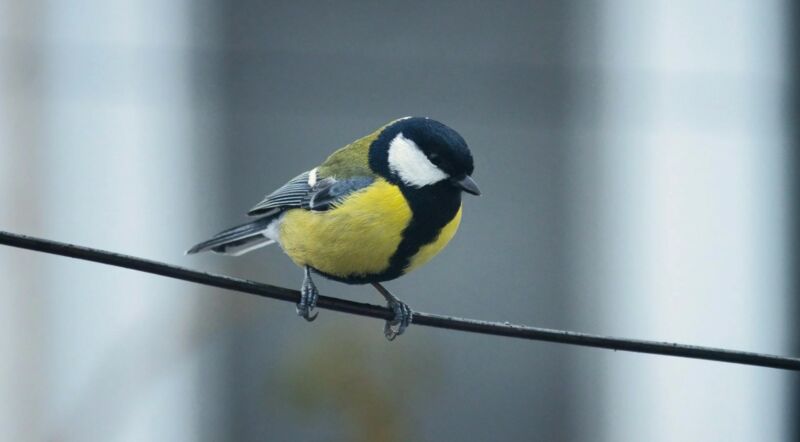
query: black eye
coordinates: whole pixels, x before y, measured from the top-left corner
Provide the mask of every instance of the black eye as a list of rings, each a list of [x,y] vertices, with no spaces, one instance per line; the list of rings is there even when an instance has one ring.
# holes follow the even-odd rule
[[[434,161],[438,159],[439,158],[439,154],[437,153],[432,153],[429,155],[429,159],[432,161]]]

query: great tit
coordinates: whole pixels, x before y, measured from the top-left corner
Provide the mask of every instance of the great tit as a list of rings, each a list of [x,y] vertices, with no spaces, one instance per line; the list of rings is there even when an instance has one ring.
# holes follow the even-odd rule
[[[384,296],[395,317],[385,324],[384,333],[390,341],[402,333],[412,320],[411,309],[382,286],[381,282],[392,280],[421,266],[442,250],[455,234],[462,216],[461,192],[480,195],[478,187],[471,177],[474,168],[472,156],[465,141],[455,130],[431,118],[407,117],[396,120],[336,151],[317,167],[301,174],[267,196],[249,211],[248,215],[260,217],[256,220],[224,231],[188,250],[187,255],[209,250],[219,253],[237,256],[276,242],[293,261],[304,270],[300,301],[297,305],[297,314],[309,321],[316,319],[315,305],[319,294],[312,279],[312,272],[334,280],[350,284],[371,284]]]

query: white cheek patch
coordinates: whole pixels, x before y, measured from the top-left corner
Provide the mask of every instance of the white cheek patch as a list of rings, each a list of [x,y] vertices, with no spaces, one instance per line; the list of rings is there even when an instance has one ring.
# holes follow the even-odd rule
[[[431,162],[416,144],[415,142],[404,137],[400,132],[391,142],[389,146],[388,158],[389,168],[398,175],[405,184],[416,187],[420,187],[436,183],[448,178],[448,175]]]

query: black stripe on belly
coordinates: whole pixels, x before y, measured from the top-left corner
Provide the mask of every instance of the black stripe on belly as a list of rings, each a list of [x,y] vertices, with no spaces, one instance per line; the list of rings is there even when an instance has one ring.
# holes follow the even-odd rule
[[[437,238],[441,231],[455,216],[460,208],[461,200],[461,191],[446,180],[437,184],[418,189],[400,187],[412,210],[412,217],[410,223],[403,232],[401,241],[397,250],[390,260],[390,266],[382,276],[384,280],[394,279],[402,275],[405,269],[409,264],[412,257],[416,255],[420,248],[432,242]]]

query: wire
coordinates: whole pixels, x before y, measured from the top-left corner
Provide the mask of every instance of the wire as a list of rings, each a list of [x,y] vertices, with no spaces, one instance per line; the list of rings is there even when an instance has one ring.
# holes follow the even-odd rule
[[[788,357],[682,344],[600,336],[582,333],[462,318],[413,311],[413,324],[484,334],[616,350],[699,359],[800,371],[800,359]],[[214,287],[297,303],[301,297],[298,291],[243,279],[197,271],[159,262],[101,250],[0,231],[0,244],[125,268]],[[390,320],[394,313],[385,307],[323,296],[319,296],[316,307],[357,315]]]

